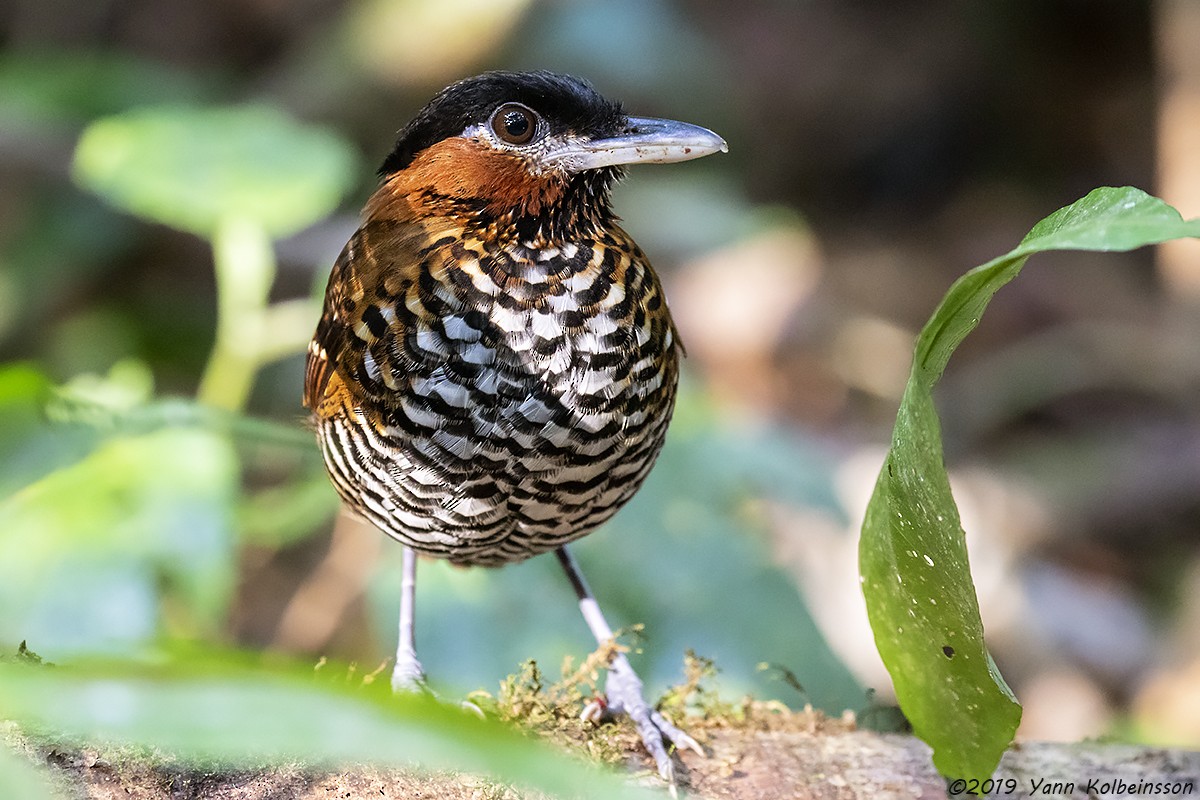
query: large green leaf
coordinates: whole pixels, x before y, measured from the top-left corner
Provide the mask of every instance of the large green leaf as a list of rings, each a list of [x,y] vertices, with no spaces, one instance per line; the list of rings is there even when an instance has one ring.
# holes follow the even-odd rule
[[[976,325],[994,293],[1018,274],[1030,254],[1052,250],[1124,251],[1177,238],[1200,236],[1200,220],[1184,221],[1175,209],[1135,188],[1102,188],[1039,222],[1016,249],[965,274],[953,284],[918,338],[911,374],[900,406],[889,451],[866,512],[860,545],[860,566],[869,614],[878,649],[892,676],[899,702],[918,735],[933,747],[936,768],[950,777],[986,777],[992,773],[1020,721],[1020,707],[987,652],[961,524],[944,467],[940,427],[931,395],[954,349]]]
[[[298,760],[310,766],[332,768],[355,764],[459,770],[493,776],[565,797],[649,799],[656,796],[502,725],[423,696],[393,697],[384,680],[369,687],[352,688],[342,679],[318,680],[313,674],[278,666],[269,672],[228,659],[152,666],[125,664],[47,668],[0,665],[0,716],[69,736],[144,747],[185,759],[243,768]]]
[[[291,234],[315,222],[333,210],[355,179],[357,158],[347,143],[328,131],[303,126],[276,109],[263,106],[213,108],[169,107],[143,108],[99,120],[86,129],[75,153],[74,174],[80,183],[128,212],[209,238],[223,221],[249,222],[261,227],[275,238]]]

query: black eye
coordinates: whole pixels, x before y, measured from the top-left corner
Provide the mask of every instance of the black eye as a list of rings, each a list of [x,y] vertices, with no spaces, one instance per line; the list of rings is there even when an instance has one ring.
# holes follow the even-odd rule
[[[532,110],[520,104],[512,103],[501,106],[492,116],[491,126],[495,134],[504,142],[515,145],[521,145],[529,143],[533,138],[537,130],[538,117]]]

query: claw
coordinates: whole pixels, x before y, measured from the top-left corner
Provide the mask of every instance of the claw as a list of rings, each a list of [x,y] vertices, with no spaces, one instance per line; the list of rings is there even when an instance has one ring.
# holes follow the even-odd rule
[[[699,743],[691,736],[674,725],[657,711],[651,710],[651,721],[662,733],[664,737],[672,743],[677,750],[686,749],[692,751],[702,758],[707,758],[707,753]]]
[[[697,741],[681,730],[648,704],[644,698],[642,683],[623,654],[619,654],[613,659],[606,682],[607,710],[610,714],[626,713],[634,723],[647,750],[654,759],[660,776],[667,782],[673,796],[676,790],[675,767],[664,740],[670,743],[676,749],[688,749],[705,758],[706,754]],[[584,710],[588,713],[595,701]]]

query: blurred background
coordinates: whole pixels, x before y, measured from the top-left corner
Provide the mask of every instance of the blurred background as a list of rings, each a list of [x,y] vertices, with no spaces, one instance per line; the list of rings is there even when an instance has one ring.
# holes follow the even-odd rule
[[[339,513],[299,407],[303,349],[318,317],[318,297],[396,132],[443,84],[488,68],[548,68],[583,75],[634,113],[695,121],[725,135],[731,153],[682,166],[637,169],[615,194],[616,209],[661,272],[690,358],[670,442],[649,482],[627,509],[575,551],[615,625],[645,624],[635,661],[655,692],[680,678],[686,648],[717,661],[721,691],[857,711],[868,722],[891,691],[870,639],[856,573],[856,532],[891,430],[915,334],[958,274],[1012,248],[1036,221],[1099,185],[1137,185],[1200,217],[1200,5],[1189,0],[944,0],[899,4],[856,1],[578,0],[301,0],[6,0],[0,6],[0,648],[12,652],[21,640],[54,662],[85,653],[148,653],[178,640],[333,658],[374,670],[393,648],[400,547]],[[1192,242],[1154,252],[1040,255],[997,299],[951,364],[937,398],[992,652],[1026,708],[1021,736],[1057,739],[1103,736],[1200,746],[1200,255]],[[554,559],[539,559],[493,572],[421,563],[417,643],[435,687],[450,693],[489,688],[531,656],[554,676],[564,655],[583,656],[592,646]],[[320,175],[288,217],[239,228],[222,198],[251,196]],[[224,145],[248,158],[229,180],[215,167]],[[119,166],[140,162],[137,182]],[[203,116],[232,105],[234,118]]]

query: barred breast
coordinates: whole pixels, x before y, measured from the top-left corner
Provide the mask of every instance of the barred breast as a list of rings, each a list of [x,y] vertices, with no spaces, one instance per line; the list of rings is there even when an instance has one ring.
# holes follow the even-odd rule
[[[460,564],[495,565],[521,560],[560,546],[597,528],[637,491],[661,449],[674,404],[678,353],[676,336],[658,279],[637,246],[618,227],[607,227],[591,240],[539,245],[516,242],[500,245],[460,228],[429,229],[414,222],[371,221],[350,240],[335,267],[327,293],[325,313],[309,353],[305,401],[314,412],[324,458],[339,494],[350,507],[407,546]]]

